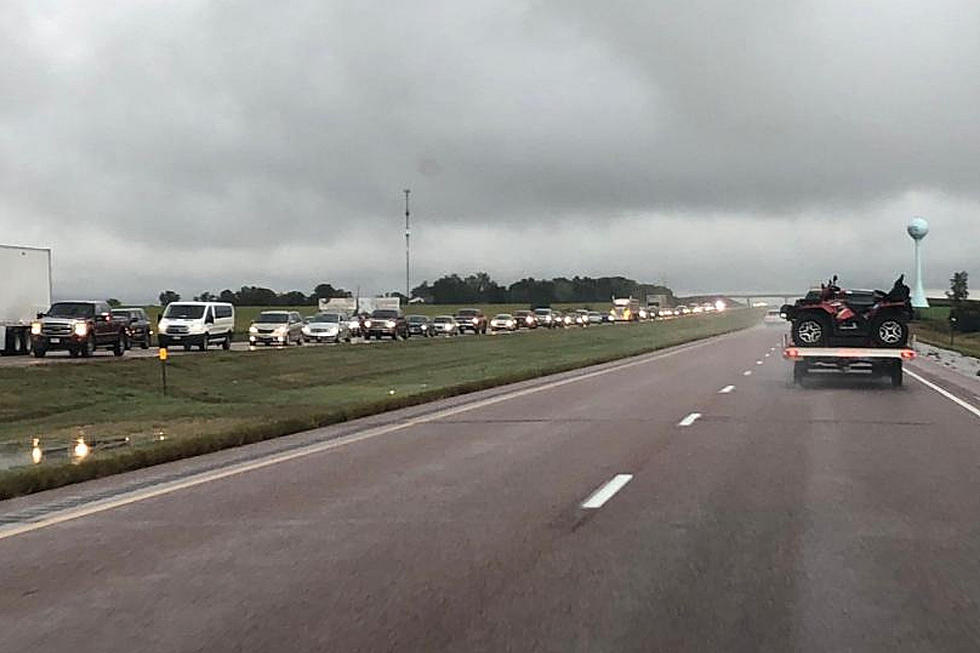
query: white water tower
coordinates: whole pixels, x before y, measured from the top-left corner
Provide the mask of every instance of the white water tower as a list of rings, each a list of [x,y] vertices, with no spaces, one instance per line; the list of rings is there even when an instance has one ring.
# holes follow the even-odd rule
[[[923,286],[923,278],[921,254],[921,242],[927,234],[929,229],[928,223],[923,217],[915,216],[910,222],[907,228],[908,235],[914,240],[914,249],[915,283],[911,298],[911,305],[915,308],[925,308],[929,307],[925,294]]]

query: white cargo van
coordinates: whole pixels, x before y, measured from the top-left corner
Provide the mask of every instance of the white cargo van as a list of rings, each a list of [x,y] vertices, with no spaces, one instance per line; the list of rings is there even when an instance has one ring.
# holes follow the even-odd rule
[[[169,304],[164,311],[158,325],[158,334],[159,346],[163,348],[177,346],[183,346],[186,352],[196,345],[203,352],[209,344],[220,344],[224,350],[230,349],[235,325],[235,313],[233,304],[217,302],[186,302],[180,301]]]

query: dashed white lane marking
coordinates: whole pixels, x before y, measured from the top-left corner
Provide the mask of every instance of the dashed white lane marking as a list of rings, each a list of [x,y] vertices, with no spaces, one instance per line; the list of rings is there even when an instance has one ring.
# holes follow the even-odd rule
[[[726,386],[719,390],[718,393],[721,394],[725,394],[730,393],[735,389],[735,385],[726,385]]]
[[[314,444],[295,450],[199,474],[180,480],[122,494],[118,496],[52,514],[41,520],[0,529],[0,540],[48,527],[54,525],[222,479],[379,437],[458,414],[577,382],[620,371],[714,344],[728,335],[716,337],[621,364],[479,400],[448,408],[393,424],[370,428],[331,440]]]
[[[678,426],[685,427],[692,425],[695,421],[701,417],[701,413],[696,412],[692,412],[681,420],[678,424]]]
[[[771,353],[766,353],[765,356],[766,358],[770,357]]]
[[[763,361],[761,360],[757,360],[755,364],[758,365],[762,365],[763,363]]]
[[[749,376],[753,373],[752,372],[751,370],[747,370],[743,372],[743,376]]]
[[[937,385],[910,371],[906,370],[905,373],[931,389],[935,391],[968,411],[980,419],[980,409],[963,400]]]
[[[580,506],[585,509],[595,509],[599,508],[603,505],[628,483],[634,477],[630,474],[619,474],[592,493]]]

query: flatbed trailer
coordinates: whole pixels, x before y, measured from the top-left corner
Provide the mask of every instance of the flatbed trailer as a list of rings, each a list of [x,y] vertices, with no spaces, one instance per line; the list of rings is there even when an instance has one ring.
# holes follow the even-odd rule
[[[795,383],[801,384],[811,371],[870,372],[871,377],[888,376],[893,386],[898,387],[903,384],[903,363],[917,357],[911,342],[904,348],[844,347],[798,347],[788,342],[788,336],[783,336],[783,358],[794,362],[793,379]]]

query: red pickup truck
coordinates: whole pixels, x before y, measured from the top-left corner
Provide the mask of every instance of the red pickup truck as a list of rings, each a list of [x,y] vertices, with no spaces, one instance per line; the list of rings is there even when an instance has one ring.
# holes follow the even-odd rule
[[[85,300],[57,302],[53,304],[46,313],[40,314],[31,326],[32,349],[35,357],[42,358],[50,351],[61,350],[68,351],[71,357],[90,357],[97,348],[110,349],[115,356],[122,356],[128,347],[127,334],[128,320],[123,316],[114,316],[107,302]]]

